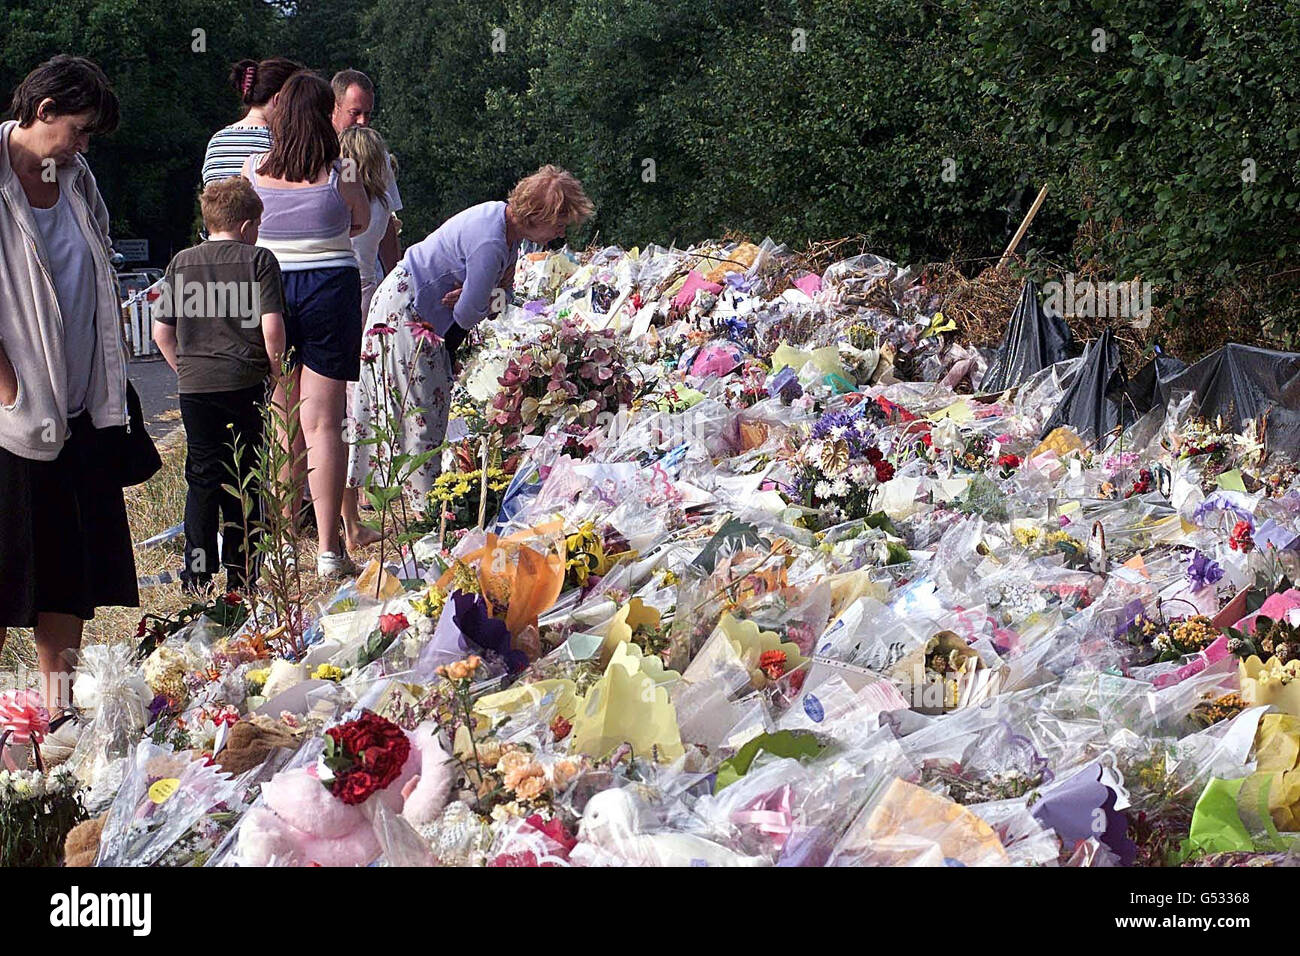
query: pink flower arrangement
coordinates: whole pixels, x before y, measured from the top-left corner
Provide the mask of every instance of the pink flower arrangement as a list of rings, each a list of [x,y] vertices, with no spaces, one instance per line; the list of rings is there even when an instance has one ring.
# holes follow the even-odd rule
[[[523,436],[545,430],[548,424],[563,415],[572,413],[574,427],[590,429],[602,412],[613,412],[633,399],[634,386],[613,334],[609,330],[587,331],[566,319],[559,328],[547,330],[538,341],[511,356],[498,381],[500,387],[487,414],[488,424],[504,431],[503,449],[507,451],[519,445]]]

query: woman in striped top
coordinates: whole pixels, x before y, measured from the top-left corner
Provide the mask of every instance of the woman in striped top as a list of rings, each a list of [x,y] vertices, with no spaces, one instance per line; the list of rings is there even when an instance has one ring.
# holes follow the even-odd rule
[[[275,253],[282,273],[286,341],[293,369],[288,377],[277,383],[274,400],[281,413],[300,425],[293,459],[310,486],[319,539],[317,570],[321,577],[337,577],[356,572],[341,543],[340,516],[347,456],[342,434],[346,383],[359,378],[362,331],[360,274],[350,238],[365,231],[371,213],[365,189],[353,176],[342,177],[338,137],[330,121],[335,96],[329,84],[314,74],[300,71],[283,86],[272,120],[272,147],[268,152],[248,157],[242,169],[264,203],[258,243]]]
[[[239,94],[247,113],[240,121],[224,128],[213,135],[206,149],[202,171],[202,180],[205,187],[213,181],[240,175],[243,163],[250,155],[267,151],[271,146],[270,124],[279,92],[290,77],[304,68],[292,60],[276,57],[258,63],[250,59],[241,60],[232,67],[230,81]]]

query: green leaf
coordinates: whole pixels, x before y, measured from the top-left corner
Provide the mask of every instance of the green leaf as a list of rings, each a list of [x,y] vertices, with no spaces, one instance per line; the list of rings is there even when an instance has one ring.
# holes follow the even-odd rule
[[[767,752],[779,757],[794,758],[816,758],[828,747],[816,735],[806,732],[785,730],[774,733],[760,734],[743,745],[737,753],[720,764],[715,781],[714,794],[718,793],[745,775],[760,752]]]

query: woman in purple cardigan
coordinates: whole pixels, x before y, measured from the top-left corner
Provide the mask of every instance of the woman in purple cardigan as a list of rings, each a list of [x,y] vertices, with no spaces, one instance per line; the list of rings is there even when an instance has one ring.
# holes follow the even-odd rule
[[[563,235],[569,226],[586,220],[595,210],[578,180],[566,171],[548,164],[515,185],[507,200],[482,203],[454,215],[426,239],[408,249],[400,264],[377,288],[368,314],[362,374],[354,401],[355,441],[350,450],[348,482],[353,486],[363,485],[386,454],[420,455],[442,445],[448,421],[455,351],[470,329],[506,303],[521,239],[545,244]],[[413,508],[422,512],[428,507],[427,495],[440,471],[440,456],[433,455],[403,483]],[[373,442],[359,444],[372,437],[374,422],[391,421],[400,433],[401,448],[383,449]],[[407,393],[401,409],[392,406],[392,386]],[[344,514],[345,522],[355,522],[357,516]]]

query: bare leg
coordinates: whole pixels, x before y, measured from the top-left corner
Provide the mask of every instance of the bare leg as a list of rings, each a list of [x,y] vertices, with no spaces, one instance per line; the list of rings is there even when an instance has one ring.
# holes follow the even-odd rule
[[[345,487],[342,496],[342,512],[346,545],[350,552],[380,540],[382,536],[377,531],[362,524],[359,513],[359,490],[353,487]]]
[[[46,704],[52,714],[73,704],[71,691],[73,671],[72,652],[80,648],[84,621],[72,615],[42,612],[38,616],[38,622],[35,631],[35,641]]]
[[[302,402],[300,415],[303,433],[307,444],[308,476],[316,519],[320,552],[339,553],[342,549],[339,526],[348,455],[341,430],[345,411],[345,382],[326,378],[305,367],[301,372]]]

